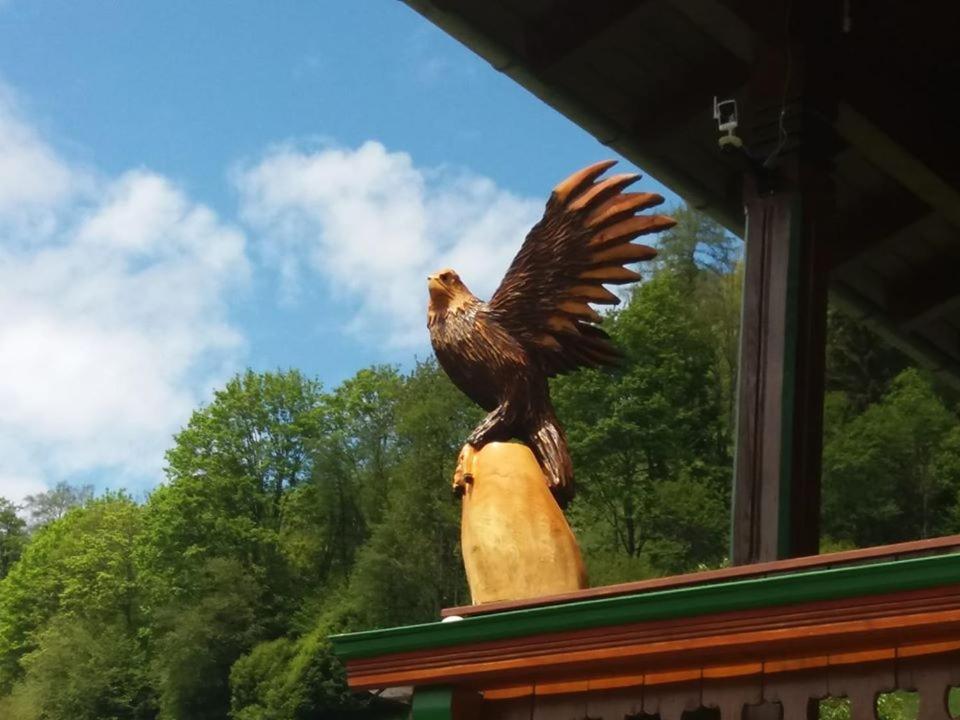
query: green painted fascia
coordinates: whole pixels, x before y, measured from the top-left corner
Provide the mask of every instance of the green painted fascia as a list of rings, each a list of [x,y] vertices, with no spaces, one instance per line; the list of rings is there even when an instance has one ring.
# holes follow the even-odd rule
[[[655,620],[675,619],[717,613],[906,591],[960,583],[960,553],[947,554],[746,579],[509,611],[465,618],[458,621],[405,626],[332,636],[334,651],[341,660],[351,660],[391,654],[549,633],[579,630]]]

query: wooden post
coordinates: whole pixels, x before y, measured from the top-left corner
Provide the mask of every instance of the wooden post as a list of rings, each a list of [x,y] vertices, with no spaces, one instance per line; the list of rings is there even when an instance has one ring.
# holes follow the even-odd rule
[[[766,195],[757,192],[756,183],[748,178],[745,196],[747,219],[744,289],[742,319],[733,526],[733,563],[741,564],[814,554],[818,551],[827,274],[824,236],[830,232],[829,183],[821,174],[813,175],[826,186],[814,187],[799,176],[797,185]]]
[[[749,142],[758,172],[746,172],[743,191],[746,217],[744,286],[742,312],[731,557],[734,565],[816,554],[819,548],[820,488],[826,311],[829,267],[828,253],[835,231],[835,190],[830,176],[831,158],[836,146],[831,121],[836,114],[836,56],[840,26],[834,4],[820,0],[794,6],[797,16],[779,27],[790,28],[789,37],[769,38],[766,50],[759,53],[745,108]]]

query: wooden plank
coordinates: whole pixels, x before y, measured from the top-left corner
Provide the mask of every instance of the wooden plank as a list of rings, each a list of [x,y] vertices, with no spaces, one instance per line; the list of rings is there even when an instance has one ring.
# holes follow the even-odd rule
[[[347,663],[351,686],[358,689],[437,682],[441,679],[474,687],[524,683],[565,682],[609,675],[613,669],[622,674],[663,672],[692,667],[748,665],[752,662],[773,662],[772,672],[788,672],[791,666],[775,665],[778,661],[873,651],[906,644],[917,647],[960,641],[960,586],[949,586],[934,590],[813,604],[787,612],[773,607],[764,612],[726,613],[706,618],[647,623],[526,638],[510,642],[479,643],[469,647],[445,648]]]
[[[829,265],[832,270],[887,242],[894,236],[900,234],[930,214],[931,207],[914,195],[901,189],[894,189],[879,196],[860,201],[856,206],[845,211],[842,217],[838,218],[839,226],[834,243],[829,248]],[[904,242],[909,242],[910,238],[906,237]]]
[[[848,34],[849,45],[842,74],[844,105],[837,127],[851,144],[883,170],[955,222],[960,222],[960,149],[953,139],[957,127],[952,114],[954,92],[947,89],[955,60],[955,39],[950,29],[960,22],[960,7],[952,3],[941,3],[924,11],[897,3],[888,3],[881,12],[863,18],[860,31]],[[884,19],[892,21],[892,27],[884,28],[877,24]]]
[[[686,574],[611,585],[569,593],[523,600],[494,602],[481,605],[460,606],[442,609],[441,617],[459,616],[463,617],[595,599],[638,594],[651,591],[692,586],[746,578],[765,577],[781,573],[820,568],[830,568],[872,561],[893,560],[914,555],[932,553],[960,547],[960,534],[942,537],[867,548],[765,562]]]
[[[656,641],[633,638],[582,649],[575,643],[550,651],[525,654],[502,651],[486,659],[448,658],[444,661],[418,664],[393,663],[390,667],[367,670],[348,664],[351,688],[362,689],[437,682],[440,677],[446,682],[477,688],[506,681],[581,682],[618,670],[642,669],[646,682],[666,683],[675,682],[701,675],[703,666],[721,664],[726,659],[730,673],[736,668],[751,668],[749,660],[759,661],[797,657],[831,656],[830,665],[893,658],[898,644],[931,645],[960,640],[960,610],[954,598],[952,609],[918,611],[911,614],[839,620],[792,628],[772,626],[764,629],[740,630],[695,637]]]
[[[538,72],[549,72],[550,68],[567,58],[593,45],[611,29],[616,27],[644,4],[635,0],[596,0],[587,7],[577,0],[558,0],[554,7],[540,18],[526,23],[524,30],[524,58],[531,68]]]

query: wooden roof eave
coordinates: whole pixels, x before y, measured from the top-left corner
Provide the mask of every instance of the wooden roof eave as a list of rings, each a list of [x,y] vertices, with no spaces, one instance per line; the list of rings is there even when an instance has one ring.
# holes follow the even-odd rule
[[[701,182],[639,147],[631,132],[598,113],[566,92],[562,92],[546,81],[519,56],[480,31],[452,10],[440,10],[432,0],[404,0],[405,3],[485,60],[496,70],[506,75],[595,137],[600,143],[613,149],[655,177],[682,197],[691,206],[709,215],[736,234],[743,235],[743,214],[732,210],[726,198],[719,197]]]
[[[500,3],[494,18],[489,5],[461,0],[404,0],[408,5],[605,144],[655,176],[697,208],[742,237],[744,224],[735,169],[728,158],[716,158],[706,164],[694,136],[703,138],[704,124],[695,133],[689,124],[695,119],[683,94],[654,97],[657,113],[628,126],[625,119],[615,120],[616,110],[589,96],[569,70],[583,65],[603,45],[611,30],[637,18],[629,13],[598,27],[586,27],[573,45],[561,37],[561,54],[553,53],[544,64],[526,35],[531,30],[549,43],[558,21],[553,13],[533,23]],[[942,112],[928,115],[936,105],[914,81],[908,66],[895,78],[876,70],[877,51],[901,23],[890,18],[857,16],[857,31],[848,36],[850,66],[844,76],[839,109],[832,131],[882,176],[909,192],[908,205],[919,205],[918,213],[931,212],[960,228],[954,147],[937,147],[932,138],[949,137],[949,115]],[[954,389],[960,386],[960,345],[947,329],[938,334],[934,326],[960,304],[960,295],[945,293],[943,301],[914,319],[897,317],[899,309],[863,296],[856,286],[836,277],[831,283],[832,296],[842,308],[868,320],[871,327]],[[725,52],[727,58],[749,66],[760,38],[781,32],[782,25],[777,4],[719,2],[637,4],[631,12],[649,15],[681,14],[690,24],[691,30]],[[869,215],[856,206],[844,208],[840,230],[853,223],[857,242],[837,244],[851,271],[869,277],[864,263],[888,237],[884,232],[868,233],[859,227]],[[698,70],[697,99],[724,92],[723,83],[730,80],[730,72],[709,73],[709,67]],[[943,20],[935,24],[935,47],[948,47],[949,12],[942,4]],[[888,204],[880,203],[878,221],[890,221]],[[604,13],[602,8],[622,5],[611,0],[591,8],[591,13]],[[886,83],[899,79],[895,92]],[[957,260],[945,256],[943,266]],[[891,94],[899,100],[889,104]]]

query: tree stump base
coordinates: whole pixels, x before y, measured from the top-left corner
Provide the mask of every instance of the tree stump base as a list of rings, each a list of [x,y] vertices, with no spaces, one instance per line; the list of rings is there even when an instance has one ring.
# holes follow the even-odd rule
[[[462,498],[461,541],[464,563],[473,604],[525,599],[575,591],[587,587],[586,574],[578,545],[562,511],[548,489],[544,475],[533,453],[525,444],[495,442],[487,445],[471,459],[472,481],[465,484]]]

